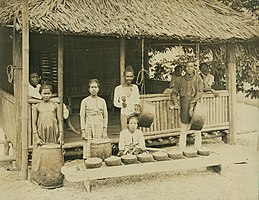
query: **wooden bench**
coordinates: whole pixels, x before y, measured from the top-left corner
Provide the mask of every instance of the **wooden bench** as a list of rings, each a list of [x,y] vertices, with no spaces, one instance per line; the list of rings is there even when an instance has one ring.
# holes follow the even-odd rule
[[[166,172],[180,170],[187,170],[200,168],[204,167],[220,174],[222,166],[220,156],[216,155],[212,155],[210,156],[201,156],[194,158],[188,158],[176,160],[161,161],[157,161],[146,163],[142,163],[127,165],[116,166],[108,167],[103,163],[100,168],[90,169],[86,169],[82,162],[81,170],[73,171],[68,172],[67,166],[63,166],[61,171],[65,176],[66,180],[70,182],[84,182],[84,185],[87,192],[91,191],[91,181],[100,179],[120,177],[136,175],[153,174],[151,173]]]

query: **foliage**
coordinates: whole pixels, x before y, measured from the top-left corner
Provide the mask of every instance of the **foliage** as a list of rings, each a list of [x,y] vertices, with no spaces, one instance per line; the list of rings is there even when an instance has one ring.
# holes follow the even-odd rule
[[[254,18],[259,20],[259,1],[257,0],[218,0],[221,2],[235,10],[242,12],[245,12],[254,17]]]
[[[252,98],[259,98],[259,75],[257,69],[258,71],[259,65],[259,52],[258,45],[254,44],[237,44],[236,47],[236,53],[237,73],[237,91],[244,92],[248,95],[245,96],[249,96]]]
[[[149,62],[150,78],[155,80],[170,81],[172,72],[173,72],[175,67],[179,65],[183,66],[186,62],[191,61],[196,61],[195,54],[195,50],[193,47],[187,46],[189,47],[183,46],[174,46],[172,47],[158,47],[155,49],[151,49],[149,52]]]
[[[259,98],[259,49],[257,43],[243,43],[241,44],[236,44],[236,53],[237,75],[236,80],[237,84],[236,86],[237,92],[242,92],[246,93],[248,97],[255,98]],[[171,73],[174,71],[174,67],[178,65],[184,65],[187,61],[192,60],[196,60],[196,46],[175,46],[173,47],[165,47],[158,49],[153,49],[149,52],[150,78],[156,80],[170,81],[171,77]],[[208,64],[211,72],[215,78],[214,89],[226,89],[227,85],[226,47],[225,45],[215,45],[207,46],[200,46],[199,63],[205,62]]]

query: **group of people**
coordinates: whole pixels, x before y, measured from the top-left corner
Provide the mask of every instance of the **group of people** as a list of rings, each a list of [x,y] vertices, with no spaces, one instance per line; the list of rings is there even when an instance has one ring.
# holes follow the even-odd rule
[[[197,103],[201,101],[203,91],[204,92],[211,92],[215,97],[219,97],[219,95],[212,87],[214,80],[214,76],[209,73],[209,68],[207,63],[201,63],[199,67],[200,70],[195,70],[195,62],[187,62],[184,68],[181,66],[176,66],[169,86],[171,95],[170,94],[172,103],[170,107],[171,110],[180,108],[180,115],[181,127],[179,143],[179,148],[183,151],[186,147],[186,140],[188,131],[191,126],[191,120],[194,114],[195,107]],[[194,147],[200,150],[202,141],[201,130],[192,130],[195,134],[195,140]],[[184,76],[182,73],[184,69]]]
[[[40,76],[36,73],[31,73],[30,76],[29,93],[29,97],[34,99],[37,104],[33,106],[32,125],[35,149],[46,143],[63,143],[63,129],[60,117],[61,115],[61,110],[56,98],[54,98],[53,89],[50,83],[46,83],[40,84]],[[121,128],[122,130],[120,134],[119,145],[119,155],[127,154],[130,150],[132,153],[141,152],[145,149],[145,143],[143,133],[137,129],[138,125],[138,118],[134,115],[135,106],[138,106],[140,100],[138,86],[132,83],[134,76],[134,72],[132,66],[126,66],[124,74],[125,82],[115,88],[114,97],[114,106],[120,108],[121,112]],[[82,140],[87,141],[95,138],[98,139],[103,139],[107,138],[108,115],[107,106],[105,100],[97,95],[100,89],[100,82],[96,79],[91,79],[88,84],[88,90],[90,95],[82,100],[80,107],[80,123],[82,138]],[[77,134],[80,133],[72,125],[70,120],[69,111],[64,103],[63,108],[63,118],[67,125],[69,130],[70,130]],[[84,153],[83,158],[88,158],[89,151],[83,151]]]
[[[184,66],[185,75],[182,76],[182,67],[175,68],[175,73],[170,84],[171,92],[171,98],[172,102],[170,109],[180,109],[181,130],[179,144],[179,149],[184,150],[186,146],[186,139],[187,133],[190,128],[190,124],[197,102],[201,100],[203,91],[211,91],[215,96],[219,95],[211,89],[213,78],[208,72],[208,66],[204,63],[200,65],[201,73],[199,74],[195,73],[195,66],[194,62],[189,62]],[[124,82],[115,88],[114,95],[114,106],[120,108],[120,114],[121,130],[119,138],[119,156],[130,153],[137,154],[145,151],[145,142],[143,132],[138,129],[138,118],[135,112],[135,108],[139,106],[140,100],[138,85],[133,84],[134,74],[132,66],[126,66],[124,74]],[[63,141],[62,137],[63,129],[61,121],[59,117],[61,112],[60,106],[52,99],[53,95],[52,86],[47,83],[39,85],[40,76],[36,73],[30,74],[30,81],[29,96],[39,100],[38,104],[33,107],[33,122],[32,127],[34,138],[34,144],[39,146],[45,143],[58,143]],[[82,139],[88,141],[94,138],[101,139],[107,138],[108,115],[107,106],[105,100],[97,95],[101,87],[98,79],[91,79],[88,84],[88,90],[90,95],[82,100],[80,108],[80,120]],[[195,131],[195,142],[194,147],[197,149],[201,148],[201,131]],[[69,118],[69,114],[65,114],[63,117],[67,123],[69,129],[76,133],[78,133],[72,125]],[[65,104],[63,106],[64,113],[69,113]],[[86,159],[90,155],[82,155]]]

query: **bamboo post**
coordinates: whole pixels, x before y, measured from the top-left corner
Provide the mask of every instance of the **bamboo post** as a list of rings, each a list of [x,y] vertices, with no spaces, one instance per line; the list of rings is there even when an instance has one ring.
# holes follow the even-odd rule
[[[229,127],[230,125],[229,130],[228,142],[231,144],[236,144],[237,138],[237,106],[236,87],[236,62],[235,47],[235,43],[233,42],[228,42],[226,45],[226,55],[228,71],[228,75],[229,79],[228,81],[229,101]]]
[[[29,64],[29,28],[28,7],[28,0],[23,0],[22,3],[22,110],[21,108],[22,114],[21,112],[22,118],[22,164],[21,168],[22,180],[27,180],[28,178],[28,94]]]
[[[143,37],[141,40],[141,63],[142,67],[141,65],[142,70],[141,77],[142,82],[141,89],[141,94],[145,94],[145,76],[144,61],[144,52],[145,54],[144,44],[145,42]]]
[[[120,83],[123,84],[124,82],[124,77],[125,61],[125,37],[122,37],[120,40]]]
[[[20,87],[21,82],[22,72],[21,68],[22,64],[22,48],[21,35],[17,33],[16,34],[14,29],[13,36],[13,56],[14,76],[14,89],[15,109],[16,110],[15,117],[16,124],[15,129],[16,127],[15,133],[16,137],[16,141],[14,145],[14,153],[16,157],[16,166],[17,170],[21,170],[22,154],[21,155],[22,149],[22,137],[21,112],[21,85]]]
[[[64,43],[64,39],[63,35],[58,35],[58,96],[60,99],[61,117],[62,120],[63,118],[63,53]],[[62,133],[62,139],[64,139],[64,131]],[[60,122],[62,123],[62,127],[64,127],[63,120]],[[61,129],[63,130],[65,129]]]
[[[196,53],[197,63],[196,61],[197,66],[197,70],[199,70],[200,60],[200,43],[197,43],[196,48]]]

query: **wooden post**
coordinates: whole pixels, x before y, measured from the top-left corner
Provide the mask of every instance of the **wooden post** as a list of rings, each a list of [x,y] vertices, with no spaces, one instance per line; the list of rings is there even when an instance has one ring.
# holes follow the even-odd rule
[[[145,41],[143,37],[141,40],[141,69],[142,67],[141,71],[142,69],[141,78],[142,83],[141,88],[141,94],[145,94],[145,73],[144,62],[145,46],[144,47]]]
[[[16,127],[15,133],[16,137],[16,141],[14,145],[14,152],[16,159],[16,166],[17,170],[21,170],[22,154],[22,137],[21,112],[21,88],[22,72],[21,68],[22,64],[22,48],[21,35],[15,32],[15,30],[14,29],[13,36],[13,56],[14,76],[14,91],[15,109],[16,113],[15,114],[15,118],[16,124],[15,129]]]
[[[229,101],[229,124],[230,128],[229,132],[228,141],[230,144],[236,144],[237,138],[237,106],[236,87],[236,62],[235,47],[235,43],[233,42],[228,42],[226,45],[226,55],[228,71],[228,81]]]
[[[22,164],[21,168],[22,180],[27,180],[28,178],[28,91],[29,69],[29,28],[28,7],[28,0],[23,0],[22,3],[22,107],[21,111],[22,119]]]
[[[122,37],[120,40],[120,83],[123,84],[124,82],[124,78],[125,62],[125,37]]]
[[[199,70],[200,60],[200,43],[197,43],[196,48],[196,55],[197,63],[196,61],[197,66],[197,70]]]
[[[60,107],[62,112],[61,113],[61,119],[63,119],[63,52],[64,44],[63,39],[64,39],[63,35],[58,35],[58,96],[60,99]],[[62,139],[64,139],[64,130],[63,132]],[[63,124],[63,120],[60,122],[62,123],[62,127],[64,127]]]

